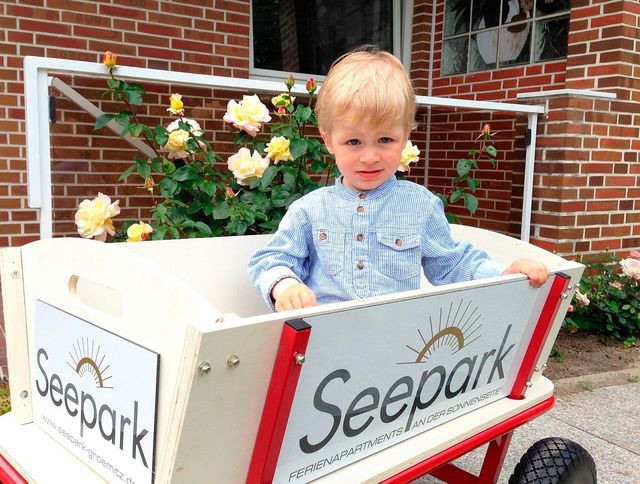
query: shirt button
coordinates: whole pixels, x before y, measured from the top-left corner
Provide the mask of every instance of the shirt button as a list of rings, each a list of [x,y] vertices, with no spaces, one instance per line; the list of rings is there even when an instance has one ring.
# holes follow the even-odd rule
[[[320,240],[326,240],[327,236],[327,234],[323,232],[320,232],[319,237]]]
[[[360,261],[358,261],[356,265],[359,270],[365,269],[364,268],[365,266],[364,262]]]
[[[365,209],[364,206],[358,206],[357,208],[357,212],[362,213],[366,210]]]
[[[402,240],[399,238],[398,237],[395,241],[395,243],[397,246],[401,246],[402,244]]]
[[[363,234],[359,234],[356,236],[356,240],[359,241],[363,241],[364,237],[364,235]]]
[[[366,199],[366,194],[364,193],[360,193],[358,197],[359,197],[360,200],[362,200]]]

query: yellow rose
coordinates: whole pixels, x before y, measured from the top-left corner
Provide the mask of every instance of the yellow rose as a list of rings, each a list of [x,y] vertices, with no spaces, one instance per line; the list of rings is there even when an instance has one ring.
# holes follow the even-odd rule
[[[292,96],[291,96],[287,93],[281,93],[280,95],[273,97],[271,101],[272,101],[273,106],[277,108],[282,107],[286,108],[294,102],[296,98]]]
[[[180,129],[169,133],[167,144],[164,146],[169,149],[170,153],[169,152],[168,158],[172,159],[175,158],[182,158],[188,156],[188,153],[185,148],[185,144],[190,136],[188,132],[184,130]]]
[[[173,114],[180,115],[184,113],[183,104],[181,100],[181,94],[173,93],[170,97],[170,107],[166,110]]]
[[[237,128],[246,132],[251,136],[255,137],[262,124],[270,121],[271,117],[269,116],[267,107],[260,101],[257,95],[249,96],[245,95],[239,103],[233,100],[229,101],[226,112],[223,118],[225,122],[233,124]]]
[[[409,164],[415,162],[419,159],[420,150],[415,146],[408,140],[404,148],[401,153],[400,162],[398,169],[398,171],[402,172],[406,172],[409,168]]]
[[[190,136],[189,132],[180,128],[180,123],[185,123],[189,125],[191,129],[191,133],[195,136],[202,136],[202,131],[200,125],[195,120],[188,118],[183,118],[172,121],[166,128],[169,133],[167,142],[165,146],[169,151],[167,157],[170,159],[184,158],[188,157],[189,153],[186,149],[185,143]],[[200,147],[204,149],[205,145],[199,140]]]
[[[228,158],[228,167],[233,173],[237,181],[241,185],[248,185],[253,178],[261,178],[263,173],[269,165],[269,159],[261,157],[257,150],[251,154],[250,150],[243,147],[234,155]]]
[[[133,224],[127,229],[127,242],[138,242],[143,241],[148,239],[151,233],[153,233],[153,229],[150,225],[140,221],[139,223]]]
[[[280,161],[289,161],[294,159],[290,152],[290,141],[284,137],[280,136],[281,137],[273,137],[270,142],[266,146],[265,151],[267,154],[267,158],[274,161],[275,165]]]
[[[98,196],[91,200],[86,199],[81,202],[75,216],[75,221],[78,232],[83,238],[96,238],[94,240],[105,241],[107,234],[114,235],[115,231],[111,218],[120,213],[119,200],[112,203],[110,197],[98,192]]]

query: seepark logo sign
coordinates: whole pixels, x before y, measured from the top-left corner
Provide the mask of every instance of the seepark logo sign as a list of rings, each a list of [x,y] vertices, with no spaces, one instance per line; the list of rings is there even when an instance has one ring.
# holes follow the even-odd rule
[[[480,286],[472,289],[434,294],[304,319],[311,327],[310,337],[275,474],[275,482],[308,482],[432,428],[504,397],[509,394],[550,286],[535,291],[525,280]]]
[[[32,365],[32,386],[34,421],[41,428],[108,481],[130,484],[149,483],[153,481],[156,407],[159,355],[151,351],[41,301],[36,301],[35,340],[34,361]]]

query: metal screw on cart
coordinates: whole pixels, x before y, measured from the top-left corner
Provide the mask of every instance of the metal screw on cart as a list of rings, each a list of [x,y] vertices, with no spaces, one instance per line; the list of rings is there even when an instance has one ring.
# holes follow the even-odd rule
[[[529,388],[532,386],[532,383],[529,379],[526,383],[526,387]]]
[[[240,361],[238,357],[239,356],[233,355],[227,359],[227,365],[231,368],[235,368],[239,366],[240,362]]]
[[[305,361],[305,355],[301,353],[296,353],[294,356],[295,363],[299,365],[303,365]]]
[[[18,279],[20,276],[20,275],[19,271],[14,271],[11,273],[11,277],[14,279]]]
[[[21,391],[19,395],[21,397],[19,398],[26,399],[28,396],[28,392],[26,390],[22,390],[24,391]]]
[[[562,298],[564,299],[568,298],[568,293],[564,292],[562,294]]]
[[[573,285],[568,285],[567,288],[567,290],[571,290],[573,289]]]
[[[199,364],[198,370],[201,375],[205,375],[211,372],[211,365],[207,362],[206,361]]]

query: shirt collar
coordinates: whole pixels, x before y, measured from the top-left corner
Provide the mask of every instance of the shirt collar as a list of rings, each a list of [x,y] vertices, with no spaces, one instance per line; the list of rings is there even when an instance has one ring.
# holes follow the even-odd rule
[[[342,182],[342,176],[335,179],[334,191],[343,198],[350,200],[355,200],[359,199],[361,194],[366,194],[366,199],[373,199],[385,196],[396,186],[398,182],[394,174],[382,184],[374,189],[368,191],[362,192],[352,190],[344,185]]]

